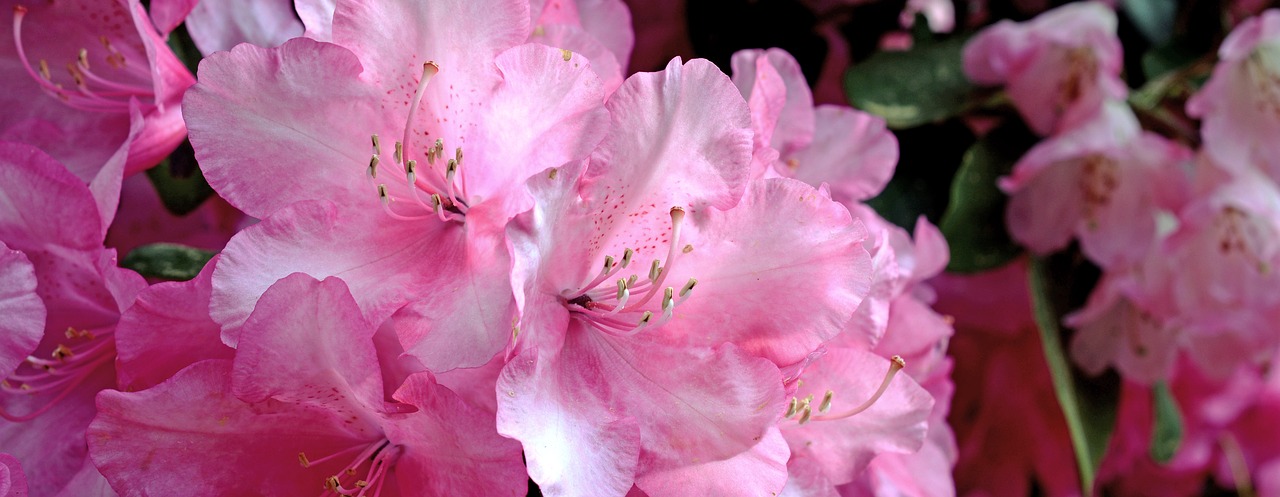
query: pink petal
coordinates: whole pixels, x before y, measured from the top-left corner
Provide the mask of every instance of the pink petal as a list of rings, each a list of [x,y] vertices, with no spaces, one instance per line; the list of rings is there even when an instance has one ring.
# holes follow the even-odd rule
[[[209,315],[209,303],[212,290],[212,273],[217,260],[216,256],[191,281],[159,283],[145,290],[139,295],[135,303],[122,314],[116,329],[117,373],[121,389],[128,391],[142,390],[158,384],[187,366],[206,359],[231,359],[235,351],[223,344],[220,337],[221,328]]]
[[[594,153],[582,181],[584,195],[604,203],[595,210],[602,213],[619,208],[623,214],[638,211],[645,205],[653,204],[658,212],[664,212],[672,206],[729,208],[737,203],[746,184],[752,152],[752,134],[749,108],[730,80],[713,65],[705,60],[693,60],[683,65],[675,58],[663,72],[634,74],[608,101],[607,107],[612,117],[609,134]],[[621,219],[606,219],[599,228],[604,233],[611,232]]]
[[[826,183],[830,186],[833,198],[839,201],[861,201],[878,195],[891,178],[898,161],[898,143],[881,118],[843,106],[825,105],[816,108],[817,131],[811,144],[791,154],[783,153],[782,160],[792,171],[793,177],[815,186]]]
[[[780,431],[776,427],[768,430],[754,447],[729,459],[701,462],[664,471],[649,472],[638,478],[637,485],[650,495],[679,496],[699,496],[722,495],[770,497],[778,495],[787,480],[787,461],[790,451]]]
[[[299,464],[299,453],[306,453],[312,461],[376,437],[367,424],[345,425],[339,413],[277,402],[246,404],[230,394],[231,365],[228,361],[213,360],[194,364],[158,386],[136,393],[105,391],[97,397],[100,413],[90,426],[88,437],[91,458],[115,488],[126,489],[125,497],[152,495],[191,495],[214,489],[225,495],[308,495],[322,490],[325,478],[339,470],[351,457],[340,458],[307,468]]]
[[[0,453],[0,497],[28,497],[28,487],[21,463],[15,458],[8,454]]]
[[[0,238],[11,247],[18,249],[42,247],[50,243],[73,249],[87,250],[100,246],[104,230],[93,196],[83,182],[71,174],[52,158],[34,147],[24,144],[0,142],[0,192],[7,201],[0,208]]]
[[[73,489],[82,485],[91,486],[102,478],[94,472],[84,475],[87,464],[86,429],[95,415],[94,397],[101,390],[115,387],[115,374],[110,367],[99,367],[88,379],[77,386],[64,398],[47,411],[31,420],[21,423],[0,421],[0,447],[21,461],[26,474],[30,476],[29,483],[31,495],[69,497],[79,495]],[[5,400],[5,407],[16,413],[28,413],[45,404],[48,396],[12,396]]]
[[[214,274],[211,316],[224,327],[224,341],[233,346],[236,342],[236,329],[247,318],[259,296],[279,279],[296,272],[304,272],[318,279],[342,274],[371,323],[380,323],[412,297],[427,294],[427,287],[435,277],[448,278],[453,274],[439,275],[424,260],[451,261],[438,255],[458,254],[461,242],[447,237],[458,229],[436,221],[406,227],[407,223],[390,219],[376,207],[376,198],[368,208],[346,216],[333,205],[322,201],[300,202],[241,232],[228,243]]]
[[[371,156],[370,134],[399,135],[389,130],[402,128],[369,103],[380,101],[375,88],[361,81],[361,64],[352,53],[344,48],[307,39],[294,39],[274,50],[244,44],[228,52],[213,53],[202,62],[201,81],[188,92],[186,113],[193,146],[208,182],[230,203],[253,217],[265,218],[273,212],[298,200],[327,199],[342,205],[366,205],[376,209],[377,194],[362,176]]]
[[[162,33],[168,33],[173,31],[179,24],[183,23],[190,12],[196,7],[200,0],[153,0],[150,4],[150,12],[151,18],[158,30]]]
[[[578,27],[608,50],[619,65],[620,70],[626,68],[634,43],[630,9],[622,0],[546,0],[544,5],[539,2],[531,2],[535,25],[546,27],[557,25]]]
[[[785,486],[778,497],[840,497],[835,487],[824,474],[822,468],[809,458],[801,455],[793,455],[787,464],[788,476]]]
[[[814,420],[802,425],[792,421],[783,421],[783,431],[795,454],[804,454],[818,464],[833,483],[839,485],[850,481],[863,470],[875,455],[884,452],[909,453],[918,450],[922,445],[927,426],[926,419],[933,405],[933,398],[908,376],[899,374],[893,379],[885,393],[867,410],[848,418],[825,420],[815,411]],[[833,403],[828,415],[837,415],[861,404],[877,391],[888,369],[889,361],[874,354],[853,349],[831,348],[827,355],[810,366],[801,376],[803,381],[795,395],[801,399],[813,394],[813,402],[820,403],[828,391],[834,392]]]
[[[534,350],[517,356],[508,363],[498,382],[499,405],[497,423],[499,433],[519,440],[524,447],[529,476],[538,484],[543,494],[552,497],[623,497],[632,487],[640,450],[640,436],[637,418],[614,412],[599,402],[599,396],[608,391],[604,377],[575,377],[572,365],[553,355],[542,357]]]
[[[729,340],[751,353],[785,365],[801,360],[821,344],[841,332],[869,291],[871,259],[861,245],[866,233],[850,216],[847,208],[820,195],[818,191],[798,181],[778,178],[753,181],[739,207],[725,211],[709,210],[694,218],[678,243],[692,245],[692,250],[681,250],[671,269],[670,285],[680,286],[690,277],[698,279],[689,299],[674,310],[675,318],[654,334],[657,340],[672,344],[711,346]]]
[[[295,13],[292,1],[284,0],[255,1],[250,0],[199,0],[186,19],[186,26],[192,40],[202,53],[210,54],[216,51],[228,50],[240,43],[249,43],[263,47],[274,47],[283,44],[286,40],[303,35],[303,25]]]
[[[495,431],[493,414],[469,405],[455,393],[436,383],[429,373],[420,373],[409,377],[395,394],[397,400],[416,406],[419,410],[387,425],[387,436],[394,443],[408,447],[396,467],[401,487],[430,495],[487,497],[497,495],[520,495],[528,490],[528,484],[519,443],[501,436]]]
[[[0,326],[0,378],[7,377],[14,372],[37,347],[44,333],[45,306],[36,293],[37,280],[31,262],[22,252],[10,249],[0,241],[0,307],[0,315],[6,316]]]
[[[779,120],[789,95],[784,81],[767,57],[760,56],[753,49],[736,52],[731,60],[733,67],[733,81],[748,101],[748,105],[751,110],[754,148],[752,169],[753,175],[757,177],[769,172],[780,154],[772,145],[774,129],[779,125]]]
[[[320,41],[329,42],[333,41],[332,35],[333,19],[337,0],[294,0],[294,6],[300,19],[305,27],[305,36]]]
[[[784,86],[785,99],[775,126],[770,129],[770,145],[779,151],[783,157],[789,156],[807,147],[815,137],[815,115],[813,101],[808,84],[797,61],[785,50],[774,48],[766,50],[743,50],[734,54],[731,63],[733,67],[734,82],[746,96],[755,94],[752,88],[760,84],[758,77],[779,77]]]
[[[273,399],[300,404],[314,403],[327,406],[344,406],[351,404],[368,408],[381,408],[383,401],[382,379],[372,339],[375,330],[362,316],[346,284],[334,276],[319,282],[305,274],[295,273],[274,284],[264,293],[241,330],[232,375],[232,391],[240,399],[252,403]]]
[[[912,278],[917,281],[922,281],[942,273],[948,264],[950,255],[948,244],[939,228],[930,223],[923,215],[918,218],[913,232],[915,265],[912,271]]]

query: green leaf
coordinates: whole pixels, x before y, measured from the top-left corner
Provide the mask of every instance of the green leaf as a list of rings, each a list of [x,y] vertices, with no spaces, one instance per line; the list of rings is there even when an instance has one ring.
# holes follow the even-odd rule
[[[119,266],[133,270],[144,276],[174,281],[185,281],[194,278],[216,253],[183,245],[164,243],[157,243],[134,248],[121,262]]]
[[[1004,218],[1007,196],[995,186],[997,178],[1008,174],[1017,161],[1036,140],[1035,136],[1021,124],[998,127],[967,150],[951,185],[950,199],[939,225],[951,248],[951,257],[948,270],[955,272],[978,272],[1003,265],[1020,253],[1021,249],[1014,243],[1005,229]]]
[[[183,216],[192,212],[214,193],[202,174],[194,158],[194,151],[189,141],[184,141],[172,154],[158,165],[146,171],[147,176],[156,190],[165,208],[176,216]]]
[[[943,41],[930,43],[917,43],[911,50],[904,52],[892,52],[882,51],[857,64],[845,74],[845,87],[849,101],[856,107],[884,118],[890,128],[903,129],[940,121],[963,113],[974,105],[971,98],[974,88],[964,74],[961,55],[966,38],[954,37]]]
[[[1159,382],[1152,386],[1152,397],[1155,420],[1150,449],[1151,457],[1156,461],[1163,464],[1171,460],[1176,453],[1184,434],[1182,414],[1166,382]]]
[[[1062,342],[1059,308],[1054,302],[1065,302],[1064,292],[1069,292],[1071,285],[1054,280],[1048,261],[1034,256],[1030,263],[1029,280],[1035,319],[1040,332],[1043,351],[1051,375],[1055,393],[1067,424],[1076,458],[1081,484],[1085,495],[1093,495],[1093,483],[1113,429],[1116,413],[1115,397],[1110,392],[1104,392],[1081,380],[1072,370],[1066,356]]]

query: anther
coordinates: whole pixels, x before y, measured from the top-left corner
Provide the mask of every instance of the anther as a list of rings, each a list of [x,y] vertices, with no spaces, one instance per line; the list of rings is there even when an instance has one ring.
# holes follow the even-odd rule
[[[45,80],[50,81],[51,79],[51,74],[46,60],[42,59],[39,62],[39,73]]]
[[[446,181],[452,183],[456,175],[458,167],[458,163],[455,159],[450,159],[446,166]]]
[[[325,482],[325,489],[336,492],[340,485],[340,480],[336,474],[327,478]]]
[[[380,199],[384,206],[390,203],[390,199],[385,184],[379,184],[377,188]]]
[[[416,167],[417,163],[416,160],[409,160],[406,164],[406,176],[409,186],[415,188],[416,178]]]
[[[310,466],[310,462],[304,452],[298,452],[298,459],[300,464],[303,468],[307,468]]]
[[[457,147],[455,151],[455,161],[459,164],[461,164],[463,160],[463,151],[461,147]]]
[[[795,416],[799,409],[799,400],[793,396],[787,408],[784,418],[789,419]]]
[[[621,262],[621,267],[626,268],[629,264],[635,252],[630,248],[625,248],[623,256]]]
[[[674,307],[674,303],[673,294],[674,290],[671,286],[664,289],[664,295],[662,305],[662,309],[665,315],[670,315]]]
[[[53,351],[51,355],[55,359],[61,362],[66,360],[74,355],[73,351],[70,348],[63,344],[59,344]]]
[[[376,156],[381,154],[380,142],[377,134],[372,134],[371,137],[373,150],[373,154]]]
[[[64,334],[68,339],[73,339],[79,337],[79,332],[72,327],[68,327]]]
[[[679,296],[683,298],[687,296],[697,284],[696,278],[690,278],[680,291]]]
[[[68,72],[71,76],[75,82],[76,86],[83,88],[85,85],[85,81],[82,73],[74,63],[67,63],[66,66]]]
[[[640,320],[639,319],[639,324],[643,325],[649,323],[653,316],[653,313],[650,311],[644,311]]]
[[[834,393],[832,390],[827,390],[821,403],[820,404],[818,411],[820,414],[828,412],[831,409]]]
[[[607,272],[613,269],[615,262],[614,257],[606,255],[603,266],[603,271]]]
[[[661,273],[661,261],[656,259],[652,263],[649,272],[648,276],[650,281],[654,281],[657,280]]]
[[[375,154],[376,155],[372,155],[368,166],[367,171],[368,176],[372,179],[376,179],[377,171],[377,167],[380,161],[379,156]]]
[[[78,53],[77,62],[83,69],[88,70],[89,68],[89,62],[87,49],[81,48]]]
[[[395,142],[394,158],[395,164],[403,164],[403,143],[399,141]]]

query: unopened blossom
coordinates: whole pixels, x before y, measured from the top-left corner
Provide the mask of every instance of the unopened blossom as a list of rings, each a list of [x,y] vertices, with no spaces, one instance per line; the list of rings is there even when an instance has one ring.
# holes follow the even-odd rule
[[[524,42],[530,31],[528,2],[495,0],[427,2],[342,2],[336,7],[332,44],[298,37],[273,50],[244,45],[208,57],[186,104],[192,140],[209,183],[234,206],[263,221],[231,239],[214,275],[213,312],[229,344],[263,290],[279,278],[298,270],[319,277],[341,274],[368,318],[379,323],[398,311],[395,323],[408,352],[434,371],[483,365],[506,345],[515,310],[505,229],[509,218],[529,208],[532,200],[522,186],[529,176],[586,156],[604,131],[603,89],[586,58],[572,52]]]
[[[1256,167],[1276,181],[1280,181],[1280,144],[1273,139],[1280,130],[1280,10],[1270,9],[1258,16],[1244,21],[1229,34],[1218,50],[1218,62],[1205,86],[1187,102],[1188,115],[1200,118],[1205,152],[1225,168],[1234,172]]]
[[[1004,85],[1014,105],[1033,131],[1041,135],[1049,135],[1070,128],[1095,114],[1105,100],[1122,100],[1127,94],[1125,83],[1119,77],[1123,65],[1120,42],[1116,34],[1117,20],[1114,11],[1101,2],[1088,1],[1068,4],[1043,13],[1023,24],[1004,19],[985,29],[967,43],[963,56],[966,75],[974,82],[983,85]]]
[[[1011,196],[1006,212],[1007,227],[1014,239],[1034,252],[1044,254],[1064,249],[1074,238],[1080,241],[1082,251],[1099,266],[1110,268],[1135,263],[1145,256],[1157,239],[1157,219],[1162,211],[1175,211],[1184,200],[1184,173],[1179,166],[1190,159],[1191,152],[1178,144],[1152,133],[1142,131],[1132,111],[1123,102],[1107,102],[1094,117],[1074,128],[1038,144],[1020,159],[1009,176],[1000,179],[999,187]]]
[[[51,157],[30,145],[0,142],[0,197],[8,200],[0,210],[0,266],[5,335],[0,356],[0,416],[0,447],[21,461],[28,474],[41,476],[30,481],[32,496],[75,495],[99,495],[107,485],[86,458],[85,429],[95,413],[94,396],[101,389],[115,387],[115,328],[121,312],[146,284],[135,272],[116,267],[116,253],[101,246],[105,230],[89,187]]]
[[[138,0],[76,0],[53,2],[25,2],[10,0],[2,3],[6,12],[13,15],[11,27],[0,34],[0,55],[5,62],[0,68],[5,87],[0,102],[7,111],[0,118],[0,139],[29,142],[53,156],[85,182],[91,182],[119,154],[126,176],[157,164],[183,141],[186,131],[180,111],[183,93],[195,79],[165,44],[165,32],[158,31]]]
[[[705,60],[682,64],[677,58],[663,72],[635,74],[609,99],[610,133],[585,164],[566,166],[530,181],[537,203],[509,229],[517,248],[517,280],[523,289],[522,313],[511,358],[498,383],[499,431],[523,442],[531,476],[548,496],[623,496],[635,485],[649,495],[764,495],[781,490],[786,478],[786,445],[773,426],[785,412],[781,367],[803,362],[821,343],[839,333],[865,294],[868,256],[860,247],[864,234],[845,209],[811,187],[790,179],[751,180],[752,132],[748,106],[726,76]]]
[[[465,496],[516,495],[527,488],[518,444],[495,433],[491,414],[471,406],[423,372],[409,377],[387,401],[374,340],[376,328],[364,318],[344,282],[334,277],[320,282],[298,272],[269,287],[243,328],[233,359],[206,359],[184,368],[173,377],[149,389],[131,393],[108,391],[98,397],[100,412],[88,433],[93,461],[123,496],[217,494],[388,496],[408,495]]]

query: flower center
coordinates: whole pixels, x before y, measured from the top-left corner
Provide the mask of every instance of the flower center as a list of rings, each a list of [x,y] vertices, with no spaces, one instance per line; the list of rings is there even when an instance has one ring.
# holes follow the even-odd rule
[[[785,414],[786,419],[796,418],[798,423],[802,425],[812,421],[830,421],[849,418],[867,410],[879,400],[887,390],[896,374],[905,367],[905,361],[899,356],[895,355],[890,360],[889,368],[881,384],[871,397],[859,405],[847,411],[834,414],[826,414],[832,409],[835,391],[827,390],[817,409],[818,414],[814,415],[812,403],[814,399],[812,394],[802,399],[793,397]]]
[[[1082,170],[1079,179],[1078,188],[1083,201],[1083,215],[1090,229],[1097,229],[1097,216],[1100,211],[1110,204],[1112,195],[1118,185],[1118,176],[1117,165],[1109,159],[1103,156],[1094,154],[1083,159]]]
[[[371,135],[373,153],[366,169],[367,179],[376,189],[385,212],[394,219],[409,221],[437,218],[443,221],[463,222],[468,210],[466,180],[462,173],[463,151],[461,147],[455,149],[454,157],[447,160],[443,159],[445,144],[439,139],[426,149],[425,158],[428,166],[419,170],[417,159],[410,158],[414,150],[410,141],[414,120],[425,91],[430,81],[439,71],[438,64],[430,61],[423,64],[423,72],[411,101],[402,140],[394,143],[393,163],[404,172],[404,176],[393,175],[391,185],[378,182],[378,167],[382,161],[382,151],[378,134]],[[407,204],[409,211],[401,212],[392,207],[393,203]]]
[[[17,415],[0,406],[0,417],[13,422],[24,422],[35,418],[52,408],[87,378],[101,365],[115,359],[116,352],[112,329],[107,328],[96,331],[68,328],[65,333],[68,342],[57,345],[46,360],[30,355],[9,378],[0,381],[0,392],[9,395],[51,395],[46,402],[27,414]]]
[[[25,70],[40,86],[42,90],[74,108],[87,111],[109,113],[128,113],[130,100],[136,98],[142,105],[155,105],[155,89],[149,83],[151,77],[149,64],[132,61],[116,48],[106,36],[99,37],[103,53],[96,53],[104,60],[107,70],[101,74],[91,68],[91,55],[88,48],[80,48],[73,57],[68,57],[65,67],[69,78],[55,78],[46,59],[39,60],[35,70],[28,59],[22,39],[23,22],[28,10],[25,6],[14,6],[13,33],[16,50]]]
[[[1259,249],[1263,244],[1263,235],[1252,217],[1246,212],[1233,206],[1225,206],[1214,221],[1214,229],[1217,235],[1217,250],[1225,257],[1239,257],[1255,265],[1260,273],[1264,273],[1269,270],[1269,266],[1259,253]]]
[[[1077,47],[1066,50],[1064,56],[1067,72],[1064,79],[1059,82],[1057,107],[1059,112],[1063,112],[1077,101],[1083,95],[1093,87],[1099,69],[1097,59],[1092,51],[1086,47]]]
[[[620,261],[611,256],[606,256],[601,270],[596,277],[584,284],[576,291],[566,291],[562,296],[567,307],[581,320],[606,333],[617,336],[631,336],[649,327],[658,327],[666,323],[673,315],[674,309],[688,299],[697,283],[697,279],[691,278],[678,291],[673,287],[662,288],[679,254],[692,251],[691,244],[678,250],[682,223],[686,212],[680,207],[673,207],[670,211],[672,226],[668,252],[665,260],[654,259],[643,279],[641,272],[633,271],[628,277],[621,277],[622,270],[629,268],[636,252],[629,248],[625,249]],[[663,295],[660,306],[655,309],[646,309],[647,305],[660,291]],[[613,285],[606,284],[610,280],[615,280]]]
[[[339,460],[354,453],[355,457],[335,474],[324,478],[323,491],[319,496],[337,495],[348,497],[362,497],[367,495],[374,497],[380,495],[388,472],[395,463],[402,451],[400,446],[391,444],[389,440],[384,438],[371,443],[354,445],[318,459],[312,460],[303,452],[298,452],[298,462],[305,468],[333,460]]]

